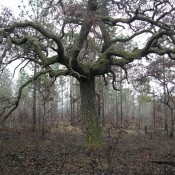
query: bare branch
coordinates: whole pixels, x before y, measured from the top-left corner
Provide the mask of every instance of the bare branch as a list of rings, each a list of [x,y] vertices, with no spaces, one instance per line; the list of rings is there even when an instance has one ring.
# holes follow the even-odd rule
[[[18,107],[19,103],[22,93],[23,90],[26,86],[35,81],[42,75],[50,72],[54,73],[55,78],[56,77],[61,75],[65,75],[69,73],[65,70],[60,70],[54,71],[51,69],[45,69],[47,70],[43,70],[37,73],[35,76],[31,78],[27,81],[19,88],[17,97],[16,98],[16,99],[13,104],[14,107],[11,109],[10,109],[8,113],[4,115],[2,119],[3,121],[7,119],[14,110]]]

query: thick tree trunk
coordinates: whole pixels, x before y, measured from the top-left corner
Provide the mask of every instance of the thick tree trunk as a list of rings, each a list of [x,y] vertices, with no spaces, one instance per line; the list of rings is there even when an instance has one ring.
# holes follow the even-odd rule
[[[100,125],[99,118],[96,113],[95,101],[96,99],[95,92],[95,88],[94,77],[90,77],[92,78],[84,79],[80,79],[80,84],[81,102],[81,111],[84,123],[85,129],[85,146],[88,148],[97,148],[101,146],[102,142],[102,134]]]

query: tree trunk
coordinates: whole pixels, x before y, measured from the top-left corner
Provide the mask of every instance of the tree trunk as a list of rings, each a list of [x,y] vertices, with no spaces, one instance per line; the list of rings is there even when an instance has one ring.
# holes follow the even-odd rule
[[[122,69],[120,69],[120,107],[121,117],[120,115],[121,119],[120,117],[121,126],[122,126],[123,120],[123,92],[122,79]]]
[[[102,134],[100,125],[99,118],[96,113],[95,101],[96,101],[94,77],[90,77],[92,78],[84,79],[80,79],[80,84],[81,102],[81,111],[84,124],[85,128],[85,146],[88,148],[97,148],[101,146],[102,142]]]
[[[118,130],[119,126],[119,104],[118,99],[119,101],[118,96],[118,92],[116,90],[116,126]]]
[[[170,137],[173,137],[174,133],[174,118],[175,110],[171,109],[170,108],[171,112],[171,124]]]
[[[33,85],[33,108],[32,106],[33,110],[32,108],[33,115],[32,113],[33,117],[33,132],[35,132],[36,128],[36,99],[37,101],[36,96],[37,86],[37,82],[35,81]],[[37,71],[36,65],[37,66],[35,62],[34,69],[34,77],[36,75]]]
[[[71,114],[70,119],[70,123],[73,127],[75,124],[75,108],[74,93],[74,81],[73,77],[70,77],[70,106],[71,112],[70,110]]]
[[[165,57],[163,57],[163,82],[164,96],[164,119],[165,119],[164,123],[165,121],[164,125],[165,131],[167,134],[168,136],[168,119],[166,113],[166,109],[165,105],[166,99],[166,85],[167,81],[166,83],[166,77],[165,72],[166,74],[165,65]]]
[[[153,93],[153,99],[154,97],[153,106],[153,122],[154,134],[156,134],[156,106],[155,102],[156,104],[155,97],[155,93]]]
[[[46,102],[44,98],[44,105],[43,103],[44,111],[42,121],[42,135],[44,138],[45,134],[45,130],[46,118]]]

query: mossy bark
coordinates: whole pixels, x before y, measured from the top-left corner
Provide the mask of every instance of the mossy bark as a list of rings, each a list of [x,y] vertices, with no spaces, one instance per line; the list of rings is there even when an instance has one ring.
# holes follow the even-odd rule
[[[81,79],[80,82],[81,103],[81,110],[85,128],[85,147],[90,148],[97,148],[101,147],[102,141],[102,135],[101,128],[99,120],[99,118],[96,113],[95,102],[96,101],[94,77],[91,77],[87,79]]]

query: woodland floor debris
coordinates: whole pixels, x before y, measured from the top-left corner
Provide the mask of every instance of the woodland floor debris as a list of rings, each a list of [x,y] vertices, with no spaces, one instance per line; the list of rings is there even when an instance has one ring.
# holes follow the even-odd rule
[[[119,138],[113,137],[105,137],[103,147],[99,150],[86,150],[83,146],[83,138],[81,134],[56,133],[54,134],[48,133],[44,138],[39,136],[39,134],[28,133],[27,135],[16,133],[0,132],[0,174],[3,175],[55,175],[88,175],[92,174],[99,175],[141,175],[175,175],[175,167],[168,164],[157,164],[153,162],[155,161],[175,162],[175,151],[174,147],[175,143],[175,138],[168,138],[164,136],[159,137],[155,136],[151,138],[146,135],[125,135]]]

